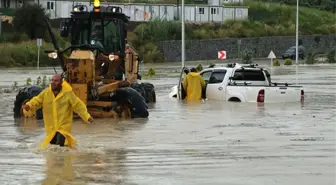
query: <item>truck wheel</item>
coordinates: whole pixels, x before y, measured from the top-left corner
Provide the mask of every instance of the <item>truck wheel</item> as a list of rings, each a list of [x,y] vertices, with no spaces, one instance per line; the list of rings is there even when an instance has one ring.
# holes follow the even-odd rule
[[[232,102],[240,102],[242,101],[238,98],[236,97],[232,97],[227,101]]]
[[[14,106],[13,110],[14,114],[14,118],[20,118],[24,116],[23,114],[22,105],[28,101],[32,98],[38,95],[42,90],[40,87],[36,86],[30,86],[24,88],[19,91],[14,102]],[[35,117],[37,119],[43,119],[43,115],[42,110],[40,107],[34,114],[33,112],[33,117]]]

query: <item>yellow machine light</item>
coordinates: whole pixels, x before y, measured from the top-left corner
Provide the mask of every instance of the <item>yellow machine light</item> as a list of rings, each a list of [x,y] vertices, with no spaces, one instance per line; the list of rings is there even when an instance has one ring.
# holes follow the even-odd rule
[[[100,0],[94,0],[94,7],[97,7],[95,8],[100,7]]]
[[[74,12],[78,12],[79,11],[78,7],[75,7],[74,10]]]
[[[95,12],[100,12],[100,1],[98,0],[94,0],[94,5],[93,3],[94,7],[93,9],[94,11]]]
[[[115,59],[115,55],[111,54],[109,56],[109,60],[112,61]]]

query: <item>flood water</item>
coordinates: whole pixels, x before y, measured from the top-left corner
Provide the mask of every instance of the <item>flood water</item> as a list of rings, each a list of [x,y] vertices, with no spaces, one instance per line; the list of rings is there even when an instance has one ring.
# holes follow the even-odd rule
[[[70,185],[74,184],[87,185],[101,184],[140,185],[266,185],[274,184],[285,185],[335,185],[335,155],[336,65],[299,66],[298,81],[305,89],[305,103],[277,104],[269,104],[261,106],[251,103],[206,102],[199,104],[182,103],[168,97],[171,87],[178,82],[178,73],[170,73],[179,69],[179,64],[168,66],[161,64],[144,68],[154,67],[157,73],[156,77],[144,80],[153,83],[156,89],[157,103],[149,105],[150,115],[148,119],[121,120],[107,119],[96,119],[94,125],[87,125],[77,119],[73,126],[73,135],[78,140],[78,153],[51,148],[45,151],[36,151],[44,136],[43,123],[32,120],[14,122],[12,109],[16,93],[1,94],[0,133],[0,184],[35,185],[39,184],[52,185]],[[38,72],[34,69],[2,69],[0,87],[10,87],[13,81],[18,81],[20,86],[28,77],[35,79],[39,74],[52,75],[53,69],[42,69]],[[295,66],[285,67],[272,68],[273,81],[295,83]]]

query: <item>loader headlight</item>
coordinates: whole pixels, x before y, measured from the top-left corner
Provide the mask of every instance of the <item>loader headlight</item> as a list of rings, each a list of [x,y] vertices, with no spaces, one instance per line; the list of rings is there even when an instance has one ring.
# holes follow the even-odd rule
[[[57,52],[50,52],[52,53],[48,53],[48,57],[54,59],[56,59],[58,56]]]
[[[112,54],[109,55],[109,60],[112,61],[115,59],[115,56]]]

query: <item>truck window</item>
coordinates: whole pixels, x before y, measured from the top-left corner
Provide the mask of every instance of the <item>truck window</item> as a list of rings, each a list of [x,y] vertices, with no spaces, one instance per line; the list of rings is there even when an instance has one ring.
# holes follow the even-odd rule
[[[246,69],[242,70],[243,69],[237,69],[234,74],[234,78],[235,80],[248,81],[265,81],[265,77],[263,71],[259,70],[250,70]]]
[[[214,71],[211,76],[208,82],[208,84],[212,84],[224,82],[223,81],[226,74],[226,70],[222,70],[220,71]]]
[[[200,74],[202,76],[203,80],[205,80],[207,82],[209,80],[212,73],[212,71],[206,71]]]

